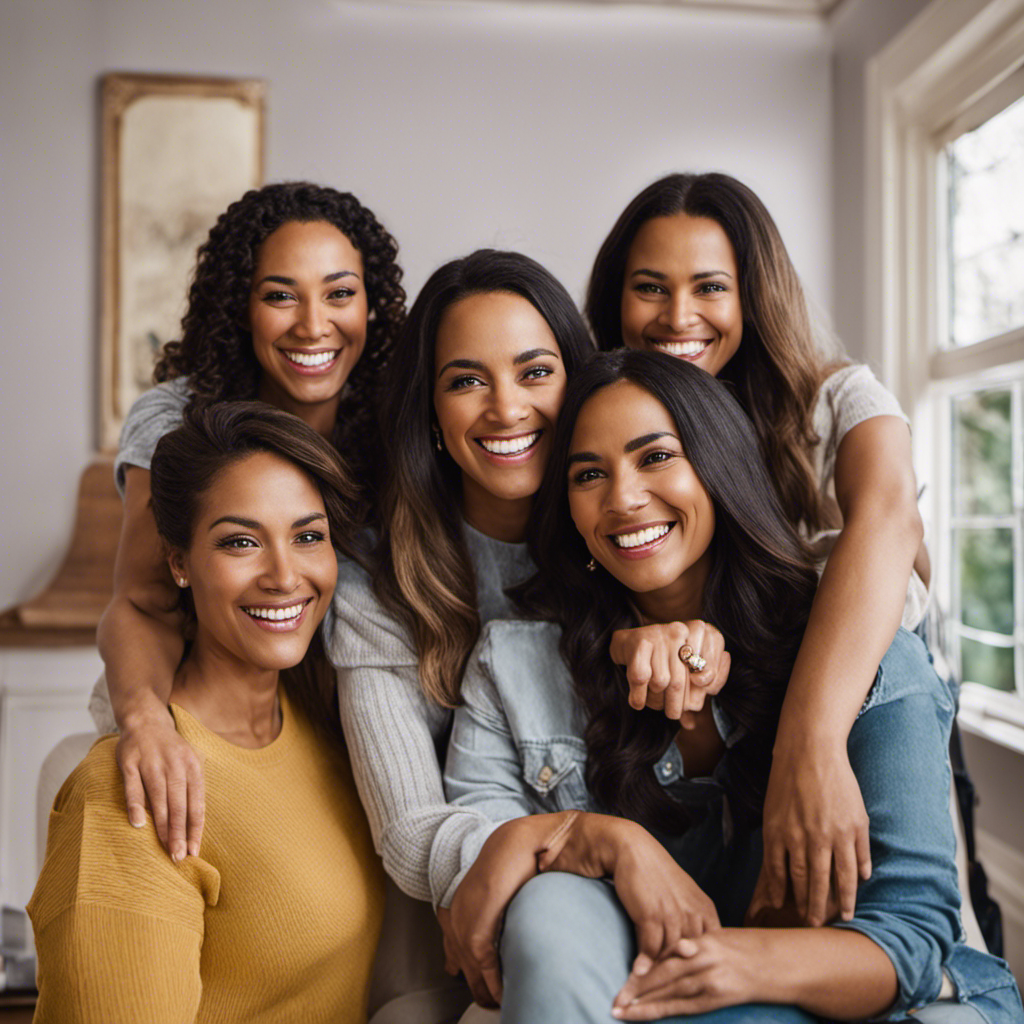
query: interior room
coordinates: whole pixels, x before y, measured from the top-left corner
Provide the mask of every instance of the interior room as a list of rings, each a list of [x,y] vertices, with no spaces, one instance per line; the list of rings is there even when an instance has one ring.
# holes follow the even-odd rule
[[[46,756],[67,736],[94,732],[88,697],[103,667],[92,637],[112,571],[112,540],[78,521],[86,505],[117,529],[108,468],[115,446],[105,321],[110,239],[103,233],[110,154],[104,142],[102,80],[112,73],[262,82],[262,181],[305,179],[354,192],[397,238],[409,301],[438,264],[479,247],[516,248],[545,264],[581,305],[594,255],[620,210],[642,186],[671,171],[725,171],[754,188],[774,217],[803,284],[819,337],[839,340],[850,360],[868,363],[911,418],[920,501],[934,573],[931,600],[943,629],[950,670],[965,682],[959,719],[967,765],[976,789],[975,852],[1001,911],[1005,957],[1024,981],[1024,611],[1024,313],[1019,297],[997,295],[967,323],[956,277],[958,214],[950,168],[974,168],[957,144],[1024,97],[1024,0],[290,0],[5,0],[0,17],[0,117],[4,350],[0,362],[0,508],[0,893],[0,905],[23,911],[39,871],[37,785]],[[1024,273],[1024,217],[1019,206],[982,215],[1008,266]],[[972,469],[1002,478],[1006,503],[967,508],[957,499]],[[980,431],[995,441],[994,468],[977,465],[993,447],[964,448]],[[1024,146],[1020,118],[1008,130],[1019,162]],[[2,1008],[0,1014],[29,1013],[27,1000]],[[65,562],[74,534],[78,539],[74,567]]]

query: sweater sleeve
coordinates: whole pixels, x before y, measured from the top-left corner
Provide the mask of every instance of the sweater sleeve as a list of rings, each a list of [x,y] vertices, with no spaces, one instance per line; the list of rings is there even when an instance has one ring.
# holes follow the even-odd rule
[[[112,1020],[128,1024],[181,1024],[195,1019],[201,995],[200,962],[206,906],[215,904],[219,894],[219,873],[196,857],[174,866],[161,847],[151,821],[139,830],[128,826],[112,739],[98,743],[61,789],[51,813],[45,863],[28,909],[33,925],[37,950],[39,998],[34,1020],[39,1024],[103,1024]]]
[[[470,830],[484,820],[477,811],[450,807],[444,797],[438,751],[446,740],[451,712],[427,700],[419,685],[416,654],[405,627],[387,614],[373,594],[367,574],[352,562],[342,561],[332,611],[324,626],[327,651],[337,670],[339,707],[356,783],[384,868],[402,890],[413,897],[440,905],[448,887],[442,880],[456,876],[460,869],[460,821]]]

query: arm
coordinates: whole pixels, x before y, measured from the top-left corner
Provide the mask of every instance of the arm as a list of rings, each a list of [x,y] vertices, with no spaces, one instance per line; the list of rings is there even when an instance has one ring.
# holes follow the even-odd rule
[[[699,1013],[746,1003],[766,1003],[796,1006],[830,1020],[861,1020],[883,1013],[895,1000],[897,993],[896,973],[887,956],[873,941],[856,932],[828,928],[772,930],[746,929],[722,929],[679,941],[672,956],[664,958],[643,977],[633,973],[614,1002],[613,1016],[625,1020],[645,1021],[683,1014]]]
[[[150,506],[149,471],[132,466],[126,472],[124,514],[114,572],[114,595],[98,627],[97,644],[104,661],[112,708],[122,732],[117,755],[124,779],[129,820],[138,828],[144,820],[147,794],[158,835],[176,861],[188,854],[198,855],[203,823],[203,789],[201,760],[187,742],[177,733],[167,707],[173,676],[184,651],[177,588],[171,579]]]
[[[899,627],[909,578],[923,535],[906,424],[894,416],[878,416],[859,423],[845,435],[837,452],[834,489],[845,522],[822,576],[782,709],[765,806],[765,878],[768,901],[779,907],[785,895],[787,859],[799,911],[812,923],[822,924],[834,858],[842,917],[852,917],[858,876],[867,878],[871,869],[864,806],[846,754],[847,735],[876,675],[877,667]],[[765,896],[762,885],[754,903]]]

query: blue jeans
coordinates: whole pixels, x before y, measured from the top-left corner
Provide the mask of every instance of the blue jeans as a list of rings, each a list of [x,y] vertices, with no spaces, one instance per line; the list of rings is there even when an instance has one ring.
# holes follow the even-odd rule
[[[946,972],[956,987],[958,1002],[933,1005],[918,1020],[958,1024],[1016,1024],[1024,1021],[1018,989],[1004,962],[963,946],[952,826],[949,815],[950,773],[946,746],[954,711],[950,690],[935,674],[921,639],[901,629],[884,658],[873,687],[850,733],[848,752],[870,819],[872,878],[860,885],[854,920],[834,925],[862,932],[882,948],[895,965],[900,995],[885,1017],[895,1021],[934,1003]],[[608,883],[554,873],[531,880],[510,904],[500,948],[506,985],[501,1018],[504,1024],[611,1021],[611,1002],[627,976],[636,951],[633,927]],[[760,833],[736,837],[726,843],[721,827],[722,815],[713,809],[702,825],[666,845],[715,901],[724,923],[733,924],[750,898],[760,864]],[[808,1024],[816,1018],[794,1007],[748,1005],[673,1020],[695,1024]]]

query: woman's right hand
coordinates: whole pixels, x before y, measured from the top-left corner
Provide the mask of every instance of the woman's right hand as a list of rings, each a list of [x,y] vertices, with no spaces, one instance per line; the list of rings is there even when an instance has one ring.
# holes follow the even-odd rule
[[[148,800],[158,837],[176,863],[189,855],[198,856],[203,831],[205,808],[203,757],[176,731],[172,716],[166,710],[159,715],[131,721],[122,731],[116,750],[117,761],[122,771],[129,822],[136,828],[145,824],[145,808]]]
[[[638,954],[633,965],[633,973],[643,977],[657,960],[671,952],[681,938],[693,938],[721,927],[714,903],[649,832],[634,822],[608,815],[580,814],[553,836],[538,862],[541,870],[561,870],[591,877],[611,877],[620,901],[636,927]]]
[[[719,693],[728,678],[732,658],[725,649],[725,641],[719,630],[701,619],[615,630],[610,646],[611,660],[626,667],[630,706],[639,711],[645,707],[664,712],[671,720],[682,720],[684,716],[701,710],[707,697]],[[682,651],[687,644],[692,652],[704,659],[705,665],[699,672],[691,670],[683,660]]]

